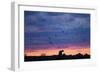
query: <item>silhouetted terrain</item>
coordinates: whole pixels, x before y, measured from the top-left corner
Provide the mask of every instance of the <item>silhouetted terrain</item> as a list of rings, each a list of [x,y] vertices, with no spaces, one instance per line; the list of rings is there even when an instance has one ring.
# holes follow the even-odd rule
[[[43,54],[40,56],[26,56],[25,54],[24,59],[25,62],[30,61],[41,61],[54,60],[62,60],[67,59],[65,60],[76,59],[89,59],[90,57],[91,56],[87,54],[83,55],[80,53],[79,53],[75,55],[66,55],[62,52],[64,52],[64,50],[59,51],[59,54],[57,55],[47,56],[44,54]]]

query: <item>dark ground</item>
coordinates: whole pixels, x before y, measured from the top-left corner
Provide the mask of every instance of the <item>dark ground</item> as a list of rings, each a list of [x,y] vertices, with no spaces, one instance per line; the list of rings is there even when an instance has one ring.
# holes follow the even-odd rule
[[[25,62],[32,61],[42,61],[55,60],[65,60],[78,59],[89,59],[90,57],[91,56],[87,54],[83,55],[80,53],[79,53],[75,55],[69,55],[61,54],[49,56],[24,56],[24,60]]]

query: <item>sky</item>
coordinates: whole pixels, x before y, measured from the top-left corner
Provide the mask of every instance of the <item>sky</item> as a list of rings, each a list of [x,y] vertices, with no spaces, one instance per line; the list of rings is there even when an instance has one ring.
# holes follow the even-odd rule
[[[90,54],[90,14],[78,13],[69,13],[53,12],[47,12],[31,11],[24,11],[24,40],[25,44],[24,42],[25,53],[29,55],[39,55],[43,53],[45,53],[49,55],[56,54],[59,50],[64,49],[66,52],[66,54],[75,54],[79,52],[83,53],[87,53]],[[74,53],[73,51],[74,49]]]

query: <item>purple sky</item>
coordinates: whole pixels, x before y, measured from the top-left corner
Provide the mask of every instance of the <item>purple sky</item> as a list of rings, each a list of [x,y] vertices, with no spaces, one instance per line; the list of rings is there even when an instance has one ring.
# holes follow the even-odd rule
[[[85,47],[90,46],[90,14],[76,13],[66,13],[50,12],[46,12],[30,11],[24,11],[24,29],[25,27],[24,31],[25,35],[24,34],[25,40],[24,38],[25,42],[25,49],[29,48],[37,50],[35,49],[41,48],[50,47],[51,44],[51,46],[64,47],[69,47],[69,45],[73,45]],[[66,46],[63,45],[67,44],[66,45]]]

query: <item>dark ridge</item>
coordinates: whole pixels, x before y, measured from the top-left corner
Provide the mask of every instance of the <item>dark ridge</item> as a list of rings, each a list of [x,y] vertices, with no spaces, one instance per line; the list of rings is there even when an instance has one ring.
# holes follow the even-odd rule
[[[45,52],[44,54],[41,54],[41,56],[30,56],[24,55],[24,60],[25,62],[34,61],[42,61],[55,60],[65,60],[78,59],[90,59],[90,55],[86,53],[85,55],[84,55],[80,53],[79,53],[75,55],[66,55],[64,52],[64,50],[60,50],[58,54],[59,55],[46,56]]]

